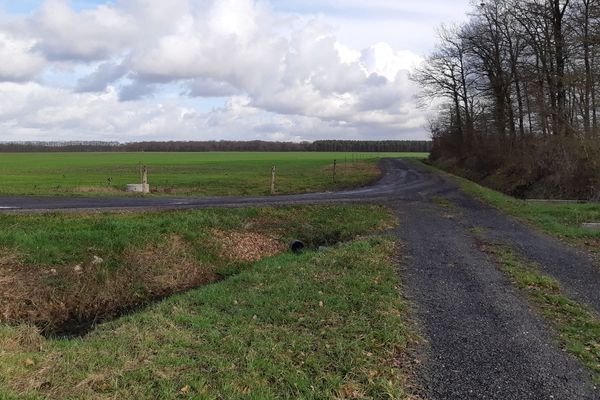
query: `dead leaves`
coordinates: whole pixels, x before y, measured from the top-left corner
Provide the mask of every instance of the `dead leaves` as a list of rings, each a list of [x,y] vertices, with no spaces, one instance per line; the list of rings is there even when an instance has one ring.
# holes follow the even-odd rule
[[[221,256],[228,259],[252,262],[258,261],[264,258],[273,256],[285,251],[286,246],[278,240],[256,232],[224,231],[214,229],[212,233],[222,247]]]

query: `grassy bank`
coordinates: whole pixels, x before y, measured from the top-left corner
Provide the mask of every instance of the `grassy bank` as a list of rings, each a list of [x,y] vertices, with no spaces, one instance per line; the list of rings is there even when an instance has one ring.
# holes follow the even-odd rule
[[[569,203],[549,203],[520,200],[480,185],[464,178],[450,174],[427,164],[419,163],[425,167],[444,174],[458,184],[461,189],[472,196],[516,217],[548,233],[586,247],[595,252],[600,252],[599,246],[600,242],[600,231],[582,227],[582,223],[593,222],[600,222],[600,203],[575,204]]]
[[[156,195],[192,195],[211,196],[234,195],[265,195],[270,193],[272,165],[277,167],[277,192],[283,194],[330,190],[363,185],[377,178],[380,173],[377,167],[377,160],[382,157],[425,157],[423,153],[285,153],[235,152],[221,153],[206,153],[4,153],[0,155],[0,194],[67,195],[122,195],[126,184],[140,182],[140,165],[147,165],[149,169],[149,181]],[[333,181],[333,160],[337,161],[336,181]]]
[[[537,265],[527,261],[512,249],[506,246],[487,243],[482,247],[485,251],[493,256],[502,269],[536,307],[544,318],[549,321],[557,332],[563,348],[575,356],[588,368],[593,372],[596,383],[600,383],[600,319],[596,313],[566,296],[561,289],[558,281],[551,277],[541,273]]]
[[[353,239],[358,235],[372,232],[385,225],[389,219],[388,211],[379,207],[313,207],[307,206],[257,209],[215,210],[129,214],[0,216],[0,320],[6,322],[30,322],[49,332],[62,330],[64,326],[74,329],[98,318],[102,319],[148,301],[219,280],[247,267],[253,262],[286,251],[288,241],[294,238],[305,241],[311,249]]]
[[[354,398],[390,399],[404,398],[402,355],[407,342],[407,332],[403,322],[405,307],[399,296],[397,275],[391,259],[395,244],[383,237],[337,246],[321,252],[308,252],[299,256],[287,253],[261,261],[224,281],[172,297],[141,312],[103,325],[86,337],[78,340],[50,340],[42,338],[33,328],[1,326],[0,331],[0,398],[103,399],[113,398],[160,399],[188,398],[211,399],[293,399]]]

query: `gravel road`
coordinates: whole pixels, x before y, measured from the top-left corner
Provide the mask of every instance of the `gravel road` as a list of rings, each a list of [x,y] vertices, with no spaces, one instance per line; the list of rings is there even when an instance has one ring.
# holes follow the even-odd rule
[[[401,271],[405,292],[413,305],[415,317],[427,342],[421,353],[422,361],[416,372],[425,399],[541,399],[600,399],[600,393],[593,387],[590,374],[571,356],[560,349],[553,331],[498,269],[490,258],[480,250],[471,228],[484,228],[488,238],[512,244],[526,257],[539,263],[544,271],[559,280],[569,295],[600,312],[600,271],[585,254],[545,235],[535,232],[512,218],[461,193],[454,184],[435,174],[421,169],[408,161],[387,159],[382,161],[384,175],[381,180],[369,187],[339,192],[253,198],[234,197],[216,198],[90,198],[0,197],[0,209],[9,212],[26,212],[100,210],[182,209],[212,207],[238,207],[295,204],[346,203],[382,203],[392,207],[402,222],[395,234],[404,242],[405,261]],[[441,196],[449,199],[454,205],[451,210],[438,206],[434,200]]]

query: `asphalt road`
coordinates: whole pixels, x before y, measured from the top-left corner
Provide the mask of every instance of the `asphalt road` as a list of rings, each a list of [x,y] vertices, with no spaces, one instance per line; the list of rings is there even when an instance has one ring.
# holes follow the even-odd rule
[[[407,296],[413,305],[414,315],[427,342],[419,355],[422,360],[415,375],[423,392],[417,394],[426,399],[533,399],[600,399],[600,395],[593,386],[591,376],[574,357],[561,350],[554,332],[485,253],[480,250],[472,227],[483,228],[488,238],[507,242],[517,248],[526,257],[539,263],[544,272],[555,277],[570,296],[600,312],[600,271],[586,255],[558,241],[536,232],[502,213],[463,194],[454,185],[438,175],[422,170],[408,161],[387,159],[382,162],[384,177],[375,184],[365,188],[340,192],[254,198],[231,197],[219,198],[78,198],[0,197],[0,209],[10,212],[25,212],[124,209],[128,210],[263,206],[268,205],[330,203],[384,203],[396,212],[402,224],[395,233],[404,244],[401,274]],[[455,205],[450,210],[440,207],[434,199],[442,195]]]
[[[266,205],[330,203],[341,202],[351,203],[356,202],[379,202],[391,199],[406,200],[420,199],[435,193],[442,192],[449,189],[442,178],[431,174],[424,174],[411,167],[409,163],[403,160],[387,159],[381,162],[381,166],[384,172],[382,179],[370,186],[362,188],[337,192],[300,194],[263,197],[143,197],[136,196],[128,197],[49,197],[27,196],[0,196],[0,211],[23,212],[48,211],[107,210],[116,209],[125,210],[148,209],[183,209],[217,207],[242,207]]]

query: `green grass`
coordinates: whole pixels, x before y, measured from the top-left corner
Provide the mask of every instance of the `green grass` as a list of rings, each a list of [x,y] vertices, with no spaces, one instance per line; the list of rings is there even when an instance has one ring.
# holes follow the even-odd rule
[[[126,184],[140,182],[140,163],[148,166],[150,186],[160,194],[213,196],[232,195],[265,195],[270,193],[271,167],[277,166],[277,193],[282,194],[329,190],[364,185],[380,175],[375,162],[382,157],[426,157],[424,153],[309,153],[212,152],[208,153],[0,153],[0,194],[67,195],[122,195]],[[333,182],[332,165],[337,160],[337,180]]]
[[[208,257],[213,253],[212,229],[233,230],[254,230],[268,234],[285,243],[294,238],[302,240],[312,247],[353,239],[358,233],[371,231],[389,216],[388,211],[381,207],[361,206],[289,206],[274,208],[218,209],[158,212],[111,214],[80,214],[0,215],[0,246],[4,253],[13,251],[21,255],[23,263],[34,266],[70,265],[87,261],[96,256],[103,258],[106,264],[118,267],[122,260],[123,253],[129,248],[138,248],[146,245],[160,243],[166,236],[177,235],[189,242],[198,251],[198,257]],[[212,255],[207,261],[216,261]]]
[[[396,268],[390,260],[395,246],[391,239],[377,238],[334,247],[324,252],[308,252],[301,255],[285,254],[265,260],[222,282],[175,296],[136,314],[104,325],[81,340],[45,340],[27,327],[0,326],[0,398],[51,399],[115,398],[140,399],[305,399],[350,398],[393,399],[403,398],[403,372],[398,361],[406,346],[407,331],[403,322],[406,309],[398,291]]]
[[[457,183],[462,190],[472,196],[522,220],[552,235],[573,241],[574,243],[586,245],[593,251],[598,251],[598,245],[600,241],[600,232],[584,228],[580,224],[587,222],[600,222],[600,203],[575,204],[567,203],[545,203],[520,200],[491,189],[482,186],[469,180],[446,172],[424,163],[420,164],[438,173],[442,173]]]
[[[430,200],[439,207],[443,209],[456,209],[456,207],[451,201],[446,198],[442,196],[435,196]]]
[[[227,210],[213,209],[191,211],[132,214],[71,215],[61,214],[19,216],[15,215],[0,215],[0,320],[11,322],[27,321],[41,327],[45,333],[65,332],[96,318],[103,319],[153,299],[199,286],[235,274],[257,259],[285,251],[290,239],[301,239],[312,249],[350,240],[361,234],[367,234],[389,225],[390,215],[386,209],[374,206],[354,207],[346,206],[293,207]]]
[[[551,277],[541,273],[535,264],[527,262],[513,250],[507,246],[488,244],[484,246],[486,251],[494,256],[502,268],[519,288],[526,293],[528,298],[540,311],[543,317],[551,323],[557,331],[563,348],[574,355],[595,374],[595,381],[600,383],[600,317],[593,311],[569,298],[561,291],[558,281]]]

